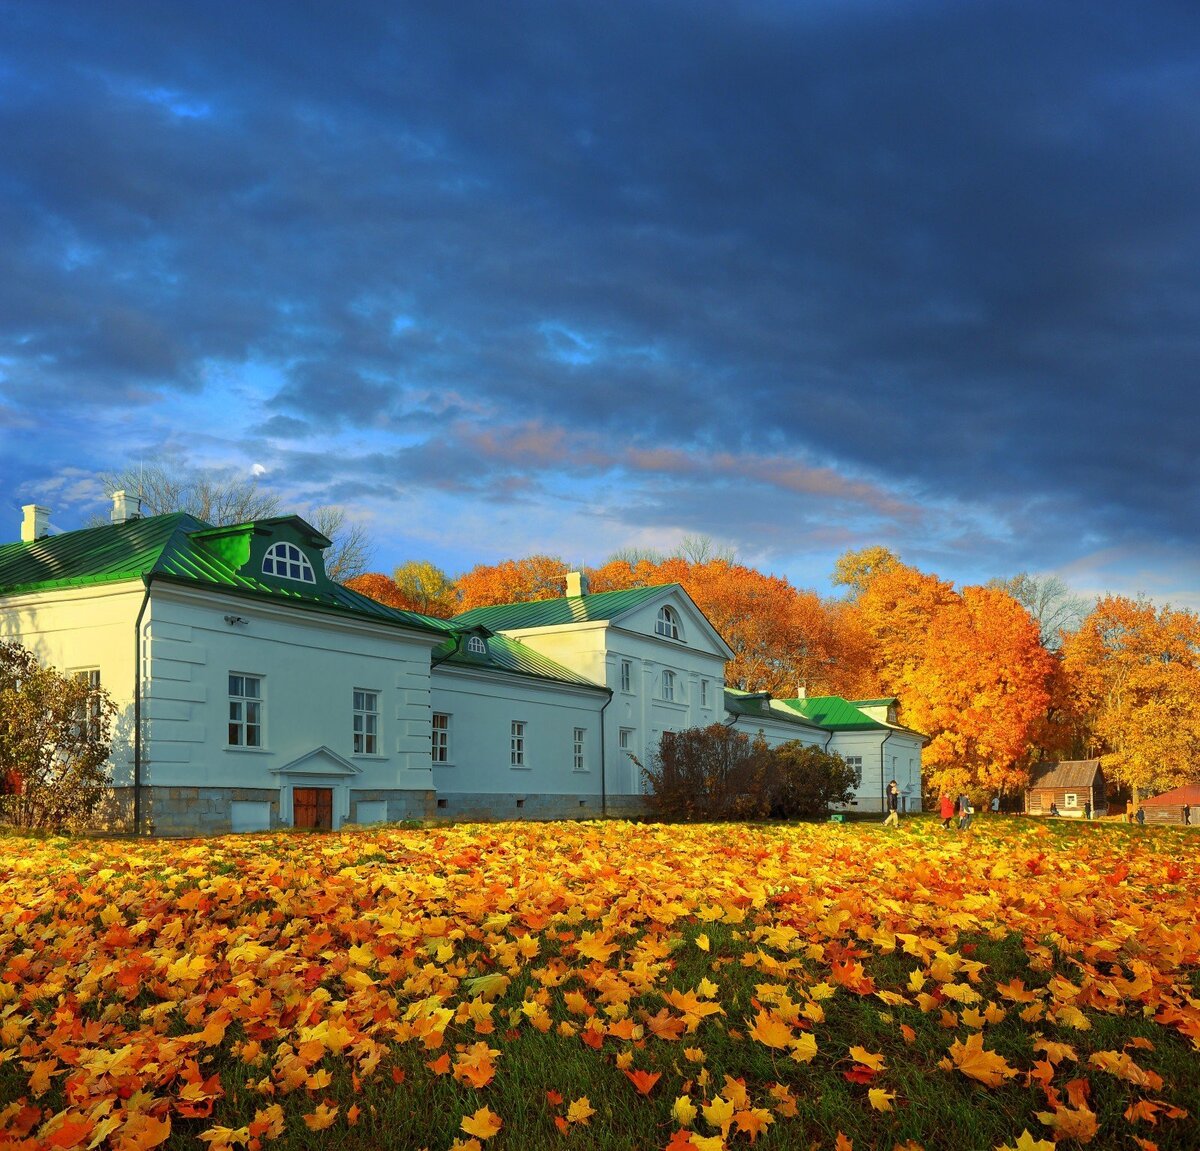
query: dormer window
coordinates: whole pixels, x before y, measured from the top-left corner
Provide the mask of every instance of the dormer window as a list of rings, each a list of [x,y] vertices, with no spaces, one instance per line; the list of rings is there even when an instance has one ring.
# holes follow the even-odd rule
[[[659,611],[656,622],[656,633],[675,640],[681,639],[678,615],[670,606],[662,606]]]
[[[479,636],[470,636],[467,642],[467,651],[472,654],[483,655],[487,655],[487,645],[483,638]]]
[[[262,569],[264,574],[311,584],[315,584],[315,575],[313,567],[306,555],[298,548],[290,543],[281,542],[272,545],[265,554]]]

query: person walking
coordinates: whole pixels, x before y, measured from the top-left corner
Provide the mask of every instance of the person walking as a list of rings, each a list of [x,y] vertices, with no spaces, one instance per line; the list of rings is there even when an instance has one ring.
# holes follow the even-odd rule
[[[948,792],[943,792],[940,798],[940,816],[942,820],[942,828],[948,830],[955,813],[955,802]]]
[[[967,829],[970,825],[973,812],[969,797],[965,792],[960,795],[958,803],[960,816],[958,826],[961,831]]]
[[[1191,825],[1191,810],[1189,802],[1183,805],[1182,812],[1183,823],[1186,827]]]
[[[1139,826],[1144,826],[1146,816],[1143,808],[1140,804],[1136,813],[1136,820]]]
[[[1090,821],[1092,817],[1092,805],[1090,799],[1085,800],[1084,811],[1084,819]]]
[[[888,785],[886,795],[886,803],[888,814],[884,822],[885,826],[898,827],[898,815],[899,791],[897,782],[894,778]]]
[[[998,814],[1000,811],[1000,798],[998,794],[993,796],[990,807],[992,814]]]

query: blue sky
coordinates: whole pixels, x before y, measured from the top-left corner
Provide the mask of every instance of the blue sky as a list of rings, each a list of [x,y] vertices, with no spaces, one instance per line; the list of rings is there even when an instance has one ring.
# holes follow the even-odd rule
[[[13,539],[22,503],[45,503],[62,529],[104,513],[98,475],[162,454],[182,465],[261,477],[292,508],[339,502],[372,530],[377,569],[424,557],[451,571],[540,550],[594,564],[621,546],[669,548],[684,534],[708,534],[754,565],[823,591],[837,554],[877,542],[961,585],[1023,570],[1058,573],[1080,592],[1117,591],[1200,607],[1196,385],[1200,356],[1200,6],[1190,3],[697,2],[456,4],[0,3],[0,484]]]

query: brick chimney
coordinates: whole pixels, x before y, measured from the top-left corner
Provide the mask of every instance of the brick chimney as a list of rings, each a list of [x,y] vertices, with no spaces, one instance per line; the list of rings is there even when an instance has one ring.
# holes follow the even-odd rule
[[[567,597],[578,597],[588,594],[588,582],[585,574],[578,571],[566,572],[566,589],[565,593]]]
[[[112,524],[122,524],[128,521],[137,519],[141,517],[140,508],[140,500],[122,490],[113,493],[113,506],[110,516]]]
[[[49,525],[50,509],[37,505],[31,504],[22,506],[23,518],[21,529],[21,542],[31,542],[49,536]]]

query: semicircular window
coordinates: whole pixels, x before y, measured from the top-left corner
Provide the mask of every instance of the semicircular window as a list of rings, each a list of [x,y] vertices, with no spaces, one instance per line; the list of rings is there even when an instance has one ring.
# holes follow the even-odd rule
[[[483,638],[479,636],[471,636],[467,642],[467,648],[468,652],[481,655],[487,655],[487,645]]]
[[[262,567],[263,574],[312,584],[316,582],[313,566],[305,554],[293,544],[280,542],[272,545],[265,554]]]
[[[664,605],[658,612],[655,629],[657,634],[676,640],[681,639],[681,630],[678,615],[671,607]]]

